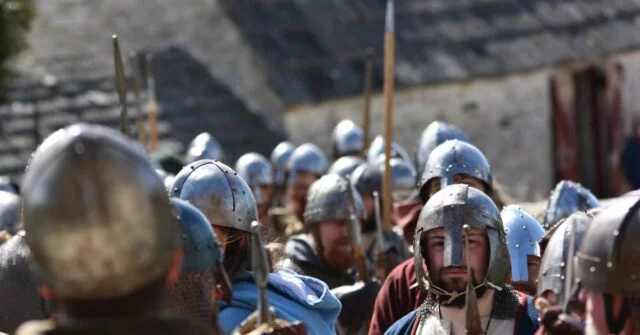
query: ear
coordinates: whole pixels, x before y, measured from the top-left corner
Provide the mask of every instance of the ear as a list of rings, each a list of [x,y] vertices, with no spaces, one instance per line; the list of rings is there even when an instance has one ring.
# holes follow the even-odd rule
[[[181,249],[177,249],[174,253],[171,260],[170,265],[167,276],[167,284],[172,285],[178,281],[182,271],[182,265],[184,253]]]
[[[54,301],[55,297],[55,295],[53,291],[49,285],[43,283],[42,285],[41,283],[39,290],[41,297],[48,301]]]

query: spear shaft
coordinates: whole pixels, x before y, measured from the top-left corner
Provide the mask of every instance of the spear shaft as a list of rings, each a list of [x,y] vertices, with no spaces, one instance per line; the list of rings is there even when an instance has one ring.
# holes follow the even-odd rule
[[[114,62],[115,73],[116,87],[119,99],[121,105],[120,122],[120,129],[123,134],[128,136],[129,132],[128,128],[129,124],[127,112],[127,104],[126,97],[127,93],[126,82],[123,63],[121,55],[120,48],[117,35],[112,35],[113,50]]]
[[[384,77],[385,127],[384,131],[385,145],[385,158],[384,162],[385,166],[383,184],[383,227],[384,231],[390,231],[391,227],[391,208],[392,204],[391,199],[391,171],[390,166],[391,150],[391,146],[393,135],[392,124],[393,126],[393,108],[394,86],[395,60],[395,40],[394,17],[394,4],[393,0],[387,0],[387,6],[385,30],[384,49]]]

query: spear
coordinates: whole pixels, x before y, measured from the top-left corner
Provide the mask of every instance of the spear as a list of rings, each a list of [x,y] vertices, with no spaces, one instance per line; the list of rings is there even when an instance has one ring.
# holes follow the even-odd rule
[[[147,87],[149,94],[149,99],[147,104],[147,108],[149,121],[150,143],[150,152],[154,152],[157,148],[158,144],[157,121],[158,106],[156,100],[155,84],[155,80],[153,75],[152,60],[152,54],[148,52],[146,60],[147,83]]]
[[[365,157],[368,145],[370,142],[370,114],[371,100],[372,78],[374,52],[372,48],[368,48],[365,53],[365,73],[364,92],[363,125],[364,134],[363,145],[361,155],[363,157]]]
[[[470,226],[465,224],[463,227],[465,242],[466,265],[467,271],[467,282],[465,310],[465,324],[466,334],[471,335],[484,335],[485,333],[482,329],[477,301],[473,280],[473,274],[470,261],[469,238]]]
[[[384,84],[385,114],[385,130],[384,134],[385,142],[385,158],[384,162],[385,166],[383,184],[383,226],[385,232],[391,230],[391,171],[390,167],[391,149],[393,134],[392,130],[393,116],[394,75],[395,69],[395,43],[394,20],[394,5],[393,0],[387,0],[387,4],[385,26],[384,55]]]
[[[120,129],[123,134],[129,136],[128,125],[127,105],[126,98],[127,92],[125,76],[123,63],[121,55],[120,48],[117,35],[112,35],[114,64],[115,72],[116,87],[119,99],[121,105],[120,124]]]
[[[135,100],[135,104],[137,112],[138,140],[141,146],[146,149],[147,145],[146,140],[146,135],[144,121],[144,112],[141,105],[141,100],[140,91],[141,83],[140,72],[138,64],[138,58],[136,52],[131,52],[129,56],[129,64],[134,78],[133,84]]]

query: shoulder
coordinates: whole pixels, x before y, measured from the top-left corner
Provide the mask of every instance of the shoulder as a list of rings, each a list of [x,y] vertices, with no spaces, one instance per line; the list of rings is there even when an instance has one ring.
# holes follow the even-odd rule
[[[518,334],[534,334],[539,327],[538,312],[534,305],[534,301],[533,297],[527,295],[521,292],[515,291],[518,296],[520,303],[520,308],[517,317]]]
[[[16,330],[15,335],[29,335],[44,334],[56,328],[53,322],[49,320],[45,320],[43,321],[29,321],[23,324]]]
[[[412,311],[394,323],[384,334],[387,335],[410,335],[415,323],[417,319],[417,311]]]

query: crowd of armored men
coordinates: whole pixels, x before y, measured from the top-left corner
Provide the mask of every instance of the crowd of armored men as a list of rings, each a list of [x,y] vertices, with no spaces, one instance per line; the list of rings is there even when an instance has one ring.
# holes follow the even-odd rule
[[[392,204],[383,204],[384,139],[376,137],[363,155],[363,131],[352,121],[342,120],[332,134],[334,163],[329,166],[327,156],[314,144],[279,143],[269,158],[251,152],[239,157],[233,169],[226,164],[219,144],[207,133],[196,136],[182,162],[170,157],[152,159],[138,144],[116,131],[99,125],[76,124],[57,131],[44,140],[32,156],[20,186],[5,182],[0,193],[0,226],[3,238],[0,247],[0,332],[20,334],[563,334],[630,334],[640,331],[640,308],[638,274],[640,267],[635,240],[640,234],[640,196],[631,191],[603,207],[586,187],[562,180],[552,192],[545,212],[529,214],[515,204],[507,205],[491,177],[491,166],[482,152],[455,126],[434,120],[420,135],[413,157],[393,142],[389,161]],[[380,208],[393,205],[393,229],[382,230]]]

